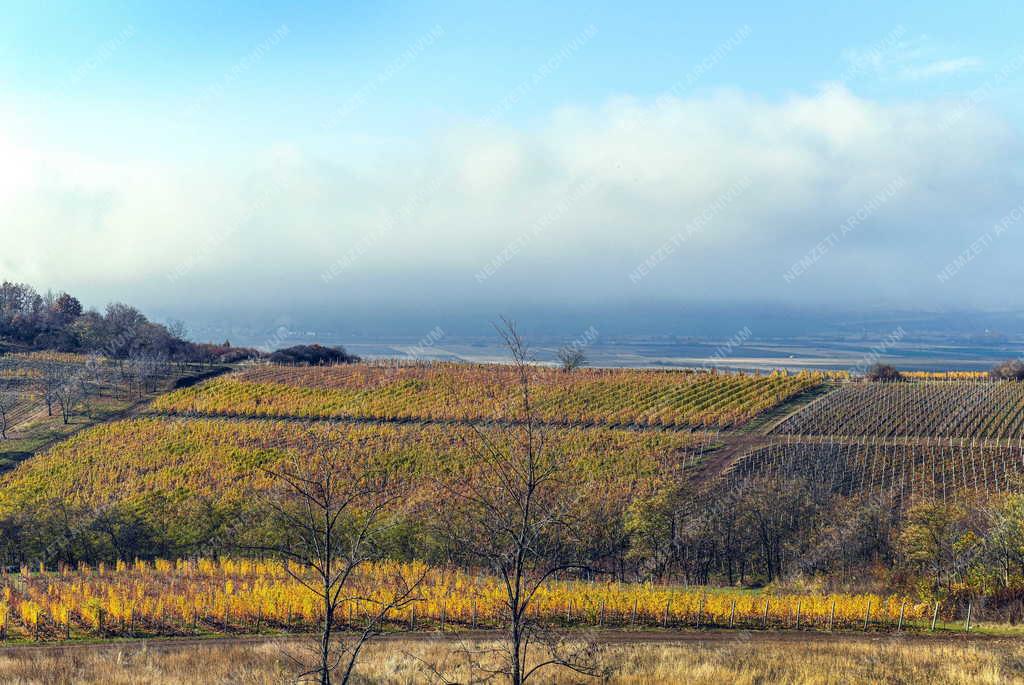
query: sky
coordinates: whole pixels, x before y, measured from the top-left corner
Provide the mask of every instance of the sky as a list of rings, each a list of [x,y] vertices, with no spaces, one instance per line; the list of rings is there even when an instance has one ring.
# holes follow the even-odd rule
[[[229,319],[387,332],[413,317],[424,331],[448,317],[536,311],[553,318],[603,309],[628,312],[718,305],[1016,311],[1024,274],[1017,264],[1024,242],[1024,180],[1021,175],[1024,54],[1018,35],[1024,9],[1019,3],[756,3],[512,3],[77,3],[9,3],[0,29],[0,278],[76,293],[90,306],[124,299],[155,315],[204,324]]]

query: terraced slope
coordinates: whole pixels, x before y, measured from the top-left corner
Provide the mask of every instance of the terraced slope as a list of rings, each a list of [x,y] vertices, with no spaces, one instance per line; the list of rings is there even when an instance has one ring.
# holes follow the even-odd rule
[[[160,398],[153,404],[153,412],[229,416],[484,421],[516,416],[516,382],[509,367],[455,364],[426,364],[393,366],[363,365],[309,368],[257,367]],[[690,428],[736,426],[822,382],[822,376],[814,373],[753,375],[698,372],[631,370],[580,370],[567,374],[553,369],[536,368],[531,395],[539,418],[552,424]]]

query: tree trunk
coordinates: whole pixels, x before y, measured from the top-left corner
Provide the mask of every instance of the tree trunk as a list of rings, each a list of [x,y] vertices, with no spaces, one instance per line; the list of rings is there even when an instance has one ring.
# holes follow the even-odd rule
[[[513,685],[521,685],[523,681],[522,662],[522,634],[517,620],[513,617],[513,625],[511,631],[512,653],[512,666],[510,681]]]
[[[331,681],[330,672],[330,641],[333,618],[333,611],[330,605],[329,594],[329,588],[325,593],[325,615],[323,629],[321,639],[321,662],[320,685],[330,685]]]

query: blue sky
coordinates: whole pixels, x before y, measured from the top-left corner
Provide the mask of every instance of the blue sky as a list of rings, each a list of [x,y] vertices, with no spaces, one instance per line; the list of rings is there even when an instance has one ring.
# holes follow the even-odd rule
[[[619,3],[520,3],[500,9],[479,3],[397,3],[355,7],[340,3],[201,3],[183,8],[171,3],[48,3],[8,9],[0,33],[0,75],[7,98],[17,98],[35,121],[64,128],[70,142],[122,148],[125,134],[152,153],[152,124],[181,126],[187,134],[166,149],[216,136],[223,144],[247,148],[278,138],[330,145],[338,136],[413,136],[482,118],[590,26],[595,32],[585,45],[502,114],[504,124],[531,127],[563,105],[597,106],[613,96],[656,97],[675,86],[730,36],[748,26],[751,35],[710,73],[685,89],[685,95],[728,86],[772,99],[805,92],[849,72],[848,53],[882,47],[891,63],[877,72],[866,69],[849,79],[857,93],[884,100],[958,95],[976,85],[1017,51],[1015,28],[1024,17],[1022,7],[929,3],[862,3],[822,8],[819,3],[731,3],[726,9],[709,4],[681,10],[674,2],[627,8]],[[316,134],[353,91],[372,88],[363,105],[332,125],[329,136]],[[379,86],[369,86],[435,29],[441,32],[435,41]],[[284,27],[288,35],[235,77],[229,72]],[[932,77],[911,77],[911,69],[964,59],[962,68]],[[207,101],[202,112],[182,122],[181,109],[197,99]],[[1013,108],[1010,88],[1021,81],[1015,74],[1002,105]],[[208,95],[219,84],[225,88],[222,95]],[[897,45],[884,45],[896,33]]]
[[[365,87],[436,27],[444,33],[371,95],[366,104],[337,127],[351,134],[404,135],[485,116],[489,110],[588,27],[597,30],[592,40],[505,113],[508,124],[528,126],[563,104],[598,105],[613,96],[656,97],[674,85],[744,25],[751,30],[743,45],[688,91],[733,87],[771,98],[806,92],[849,71],[848,52],[879,47],[895,32],[901,32],[897,45],[886,46],[889,72],[857,74],[857,93],[883,99],[955,95],[977,84],[1018,50],[1016,28],[1024,17],[1020,4],[904,3],[840,3],[834,8],[806,2],[709,4],[682,9],[674,2],[625,7],[619,3],[520,3],[499,8],[480,3],[383,3],[354,8],[345,3],[196,3],[182,8],[176,3],[65,3],[8,8],[0,33],[0,76],[8,96],[22,98],[45,122],[64,123],[73,118],[99,124],[101,112],[141,128],[140,120],[173,121],[181,104],[200,96],[283,26],[289,36],[230,83],[225,92],[194,125],[201,131],[236,132],[239,119],[245,119],[243,130],[269,137],[294,137],[314,115],[343,105],[348,92]],[[954,60],[974,60],[963,68],[931,78],[909,76],[912,69]],[[133,35],[106,58],[103,47],[127,32]]]
[[[216,307],[257,299],[280,311],[310,297],[338,307],[364,292],[384,307],[413,297],[495,310],[515,298],[555,296],[572,303],[652,298],[821,303],[835,298],[851,305],[1013,307],[1008,291],[1021,285],[1008,257],[1024,243],[1012,229],[984,238],[1024,200],[1018,171],[1024,66],[1018,33],[1024,10],[1018,3],[738,3],[718,4],[474,3],[69,3],[7,6],[0,28],[0,227],[17,248],[0,256],[1,275],[79,292],[96,303],[119,297],[187,318],[176,306],[186,293],[217,292]],[[854,230],[841,229],[867,205]],[[55,235],[70,249],[52,250]]]

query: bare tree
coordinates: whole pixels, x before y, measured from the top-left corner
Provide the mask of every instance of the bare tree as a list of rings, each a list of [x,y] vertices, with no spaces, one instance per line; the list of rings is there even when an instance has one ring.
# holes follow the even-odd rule
[[[12,421],[12,413],[19,400],[19,395],[15,381],[8,379],[0,378],[0,439],[7,439],[7,432]]]
[[[503,604],[507,638],[500,650],[504,666],[489,673],[503,675],[514,685],[520,685],[547,667],[562,667],[584,675],[599,675],[593,643],[572,644],[528,613],[542,584],[561,575],[588,569],[580,559],[575,515],[584,490],[578,473],[570,471],[566,453],[552,442],[536,416],[532,393],[533,366],[526,346],[512,322],[504,320],[498,330],[512,357],[516,390],[512,415],[489,429],[474,427],[470,442],[477,465],[472,474],[455,482],[442,483],[445,507],[440,513],[442,531],[449,541],[452,555],[471,566],[485,566],[500,579],[504,593]]]
[[[83,396],[83,388],[78,375],[68,367],[60,367],[59,380],[54,391],[54,396],[61,411],[63,423],[68,424],[70,419]]]
[[[410,579],[397,572],[390,585],[391,590],[384,599],[359,594],[357,581],[360,568],[384,556],[381,538],[390,526],[403,495],[403,488],[387,465],[368,463],[361,456],[357,447],[347,444],[347,438],[334,429],[317,430],[310,426],[307,443],[311,450],[292,454],[279,466],[265,472],[278,483],[277,493],[268,503],[273,513],[275,528],[283,533],[283,541],[270,547],[259,547],[260,551],[271,551],[298,564],[285,566],[293,580],[315,595],[324,612],[313,664],[296,659],[302,670],[297,679],[328,685],[333,682],[349,683],[363,646],[380,632],[390,613],[415,601],[415,592],[423,577]],[[338,636],[337,624],[343,604],[356,603],[374,608],[365,618],[365,625],[347,642]]]
[[[187,340],[188,336],[188,330],[186,325],[181,319],[169,319],[166,325],[168,333],[174,337],[181,340]]]
[[[125,366],[125,371],[129,388],[134,384],[137,396],[140,400],[148,392],[156,389],[156,382],[165,371],[166,360],[159,354],[146,350],[133,350]]]
[[[570,372],[585,365],[587,361],[586,357],[582,349],[576,345],[568,345],[560,348],[557,354],[562,370],[566,372]]]
[[[53,417],[53,407],[57,402],[57,393],[61,380],[61,365],[56,362],[47,362],[40,363],[39,369],[40,373],[37,385],[40,394],[47,408],[47,415]]]
[[[1019,359],[1015,359],[1000,363],[994,366],[988,375],[993,379],[1023,381],[1024,379],[1024,362]]]

